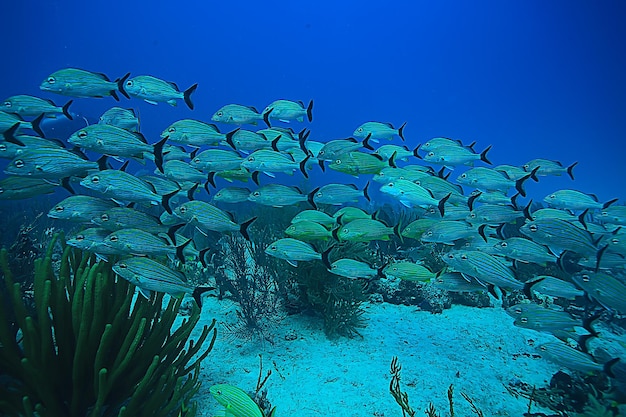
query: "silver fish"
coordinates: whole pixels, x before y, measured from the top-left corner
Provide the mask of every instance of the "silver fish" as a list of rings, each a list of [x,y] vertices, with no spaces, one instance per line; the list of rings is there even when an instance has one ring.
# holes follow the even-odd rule
[[[156,105],[159,102],[165,102],[173,106],[177,106],[177,99],[183,99],[187,106],[193,111],[194,105],[191,99],[191,95],[195,92],[198,84],[194,84],[185,91],[181,91],[175,83],[162,80],[152,76],[143,75],[129,79],[124,82],[119,84],[120,91],[124,91],[130,96],[142,99],[148,103]]]
[[[70,68],[66,68],[57,71],[49,75],[40,85],[41,90],[74,97],[99,97],[111,96],[119,102],[118,91],[128,98],[130,98],[123,88],[123,86],[130,73],[114,81],[110,81],[108,77],[101,73],[96,73],[80,69]]]
[[[63,106],[58,106],[51,100],[50,100],[28,95],[14,95],[4,100],[2,110],[8,113],[14,113],[24,117],[35,117],[44,114],[48,117],[55,117],[60,114],[62,114],[70,120],[73,120],[73,117],[69,111],[69,108],[73,101],[74,100],[70,100]]]
[[[130,132],[139,132],[140,121],[137,115],[133,109],[126,109],[118,107],[112,107],[100,116],[98,123],[115,126],[126,130]]]

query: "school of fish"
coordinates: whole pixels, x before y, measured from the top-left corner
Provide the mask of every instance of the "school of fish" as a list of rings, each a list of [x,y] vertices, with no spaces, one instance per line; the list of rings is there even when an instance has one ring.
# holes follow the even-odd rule
[[[584,372],[599,371],[614,377],[621,368],[618,358],[597,359],[588,348],[589,341],[600,336],[592,325],[601,313],[626,314],[626,212],[626,206],[617,204],[617,199],[604,202],[571,186],[546,195],[541,202],[519,203],[542,176],[562,176],[573,185],[576,161],[567,166],[558,161],[535,158],[522,166],[494,165],[489,157],[490,145],[477,152],[475,144],[439,136],[412,148],[405,145],[405,126],[370,120],[355,128],[350,137],[317,142],[309,129],[284,127],[313,121],[313,102],[275,100],[260,111],[250,105],[226,104],[209,117],[183,119],[162,128],[159,140],[149,141],[140,133],[140,122],[135,110],[114,106],[101,115],[98,123],[83,127],[66,138],[47,139],[40,123],[46,118],[73,117],[70,107],[77,98],[140,99],[152,104],[165,103],[175,107],[181,99],[190,110],[194,109],[193,99],[198,83],[182,91],[176,84],[151,76],[122,76],[112,81],[104,74],[66,67],[51,74],[40,84],[41,91],[72,97],[60,107],[51,100],[25,95],[7,97],[0,112],[0,157],[6,160],[0,191],[1,200],[25,199],[55,192],[63,187],[69,195],[49,210],[48,217],[74,222],[78,227],[66,242],[105,259],[115,255],[114,273],[134,283],[146,297],[152,291],[193,295],[199,305],[204,289],[189,286],[183,274],[162,262],[163,258],[204,262],[205,248],[196,248],[194,233],[237,233],[250,241],[249,227],[257,217],[238,219],[226,209],[241,204],[302,207],[280,239],[261,250],[296,267],[301,262],[322,262],[331,273],[351,279],[383,279],[416,281],[457,292],[487,291],[497,298],[517,290],[531,300],[507,308],[516,325],[555,335],[555,342],[540,346],[545,355],[565,367]],[[334,256],[335,248],[345,242],[374,242],[394,238],[406,248],[438,244],[440,261],[447,267],[435,272],[400,252],[386,265],[370,265],[362,261]],[[548,308],[533,301],[538,295],[598,306],[581,319],[553,306]],[[410,213],[411,223],[385,223],[376,214],[377,200],[394,202],[399,212]],[[521,264],[536,265],[538,270],[559,270],[559,277],[541,273],[522,282],[517,275]],[[155,167],[154,174],[138,175],[125,171],[130,160]],[[311,189],[285,185],[277,180],[281,174],[299,175]],[[346,174],[344,182],[329,183],[327,169]],[[367,181],[363,187],[352,184],[352,180]],[[88,159],[83,152],[95,153],[100,157]],[[218,179],[227,181],[229,186],[218,186]],[[155,206],[162,215],[153,215]],[[327,250],[318,250],[323,241]]]

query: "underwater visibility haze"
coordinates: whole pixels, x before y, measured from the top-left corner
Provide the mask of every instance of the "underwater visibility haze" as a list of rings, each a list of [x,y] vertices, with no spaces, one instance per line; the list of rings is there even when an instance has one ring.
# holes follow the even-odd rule
[[[626,101],[626,5],[622,2],[551,1],[234,2],[80,2],[72,0],[2,3],[4,64],[0,70],[0,254],[0,414],[13,416],[224,415],[232,417],[337,414],[343,416],[384,415],[464,415],[539,416],[626,416],[624,315],[626,311]],[[345,375],[332,374],[335,355]],[[482,368],[475,361],[481,357],[493,366]],[[419,380],[434,374],[432,386]]]

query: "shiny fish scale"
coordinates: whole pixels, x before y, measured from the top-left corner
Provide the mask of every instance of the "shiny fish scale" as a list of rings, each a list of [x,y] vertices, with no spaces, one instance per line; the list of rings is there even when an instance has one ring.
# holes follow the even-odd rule
[[[334,274],[349,278],[370,278],[377,275],[378,271],[367,264],[367,263],[351,259],[339,259],[331,264],[329,271]]]
[[[91,222],[92,218],[100,215],[110,209],[117,207],[116,203],[110,200],[106,200],[95,197],[82,195],[73,195],[56,204],[48,213],[48,217],[57,219],[61,219],[82,222]]]
[[[523,284],[516,279],[511,269],[496,257],[480,251],[454,251],[442,256],[442,260],[447,264],[459,272],[465,273],[478,279],[506,289],[512,289],[514,290],[523,288]]]
[[[498,253],[504,256],[524,262],[530,262],[544,265],[545,266],[547,262],[556,262],[556,256],[550,253],[546,247],[527,239],[516,237],[511,237],[499,243],[494,246]]]
[[[175,255],[176,251],[175,247],[166,243],[163,239],[153,235],[151,233],[135,228],[119,229],[112,233],[105,238],[105,244],[122,252],[138,255],[151,255],[155,256],[168,255]]]
[[[34,178],[59,179],[74,175],[78,175],[92,169],[98,169],[98,163],[83,159],[71,152],[62,148],[43,148],[28,150],[19,155],[7,166],[6,173],[14,175],[30,176]]]
[[[205,231],[231,232],[240,230],[240,226],[232,220],[228,214],[220,209],[206,202],[193,200],[185,203],[177,207],[174,212],[179,218]]]
[[[137,228],[150,233],[159,233],[167,231],[167,227],[159,223],[158,218],[132,208],[126,207],[113,207],[92,218],[92,223],[111,231],[132,227]]]
[[[182,273],[173,270],[149,258],[143,257],[132,257],[117,262],[113,267],[113,271],[120,276],[144,290],[164,292],[175,296],[179,296],[186,293],[191,294],[194,289],[191,285],[187,284]]]
[[[279,184],[268,184],[250,193],[248,200],[258,204],[266,205],[276,207],[281,207],[296,204],[307,200],[307,195],[302,194],[299,190],[293,187],[286,186]]]
[[[108,96],[117,91],[118,87],[117,83],[110,81],[104,74],[94,73],[80,69],[70,68],[66,68],[55,72],[48,76],[40,85],[40,90],[77,97],[101,97]]]
[[[124,89],[131,95],[139,98],[158,101],[167,101],[173,99],[183,99],[183,93],[176,86],[169,82],[150,76],[138,76],[127,80]]]
[[[125,201],[147,202],[157,204],[161,203],[162,197],[152,191],[150,187],[143,181],[128,173],[116,170],[103,170],[85,177],[80,183],[84,187],[97,191],[108,197]]]
[[[234,417],[265,417],[255,402],[242,390],[234,386],[225,384],[217,384],[210,387],[209,391],[220,404],[225,407],[225,412],[227,416]]]
[[[321,260],[321,254],[315,251],[315,249],[309,244],[293,238],[283,238],[270,244],[264,252],[271,256],[290,261],[304,261]]]
[[[168,141],[196,147],[205,146],[215,146],[220,144],[226,139],[226,135],[220,132],[215,125],[192,119],[184,119],[173,123],[160,134],[161,138],[169,137]]]
[[[527,222],[519,231],[537,243],[542,244],[554,249],[565,250],[569,250],[583,255],[596,254],[598,249],[592,240],[591,234],[585,230],[579,228],[565,220],[548,218]]]
[[[146,143],[141,140],[139,134],[133,133],[118,127],[106,124],[94,124],[86,127],[74,133],[68,138],[68,142],[79,147],[104,154],[126,157],[142,157],[143,152],[149,153],[153,153],[153,146]]]
[[[433,224],[422,234],[421,239],[422,242],[435,243],[439,243],[453,245],[454,241],[478,234],[478,229],[462,221],[450,221],[442,220],[444,221],[437,222]]]
[[[237,152],[231,150],[213,149],[208,149],[196,155],[190,163],[193,168],[206,172],[230,170],[239,168],[243,159]]]

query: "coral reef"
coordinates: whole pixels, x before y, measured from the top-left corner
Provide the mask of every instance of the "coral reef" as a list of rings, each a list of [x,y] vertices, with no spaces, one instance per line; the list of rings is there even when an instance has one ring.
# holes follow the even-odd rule
[[[21,285],[13,280],[6,249],[0,252],[0,269],[4,276],[3,280],[5,297],[0,308],[0,414],[7,416],[51,417],[98,416],[177,416],[187,405],[199,387],[198,376],[201,362],[211,351],[216,335],[213,323],[204,327],[197,341],[190,340],[190,335],[200,317],[198,309],[174,331],[172,327],[182,300],[171,298],[163,311],[163,293],[156,293],[149,300],[135,295],[135,287],[112,273],[110,264],[95,261],[94,257],[69,247],[60,239],[63,254],[56,272],[51,257],[56,239],[55,235],[44,257],[35,261],[33,310],[24,301]],[[194,414],[193,406],[184,413],[190,416]],[[203,346],[208,338],[208,347]]]

